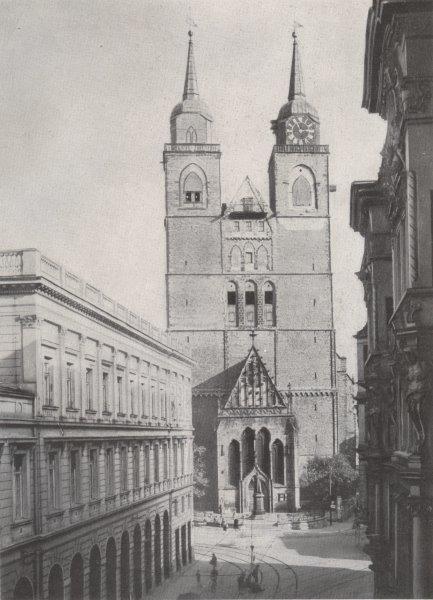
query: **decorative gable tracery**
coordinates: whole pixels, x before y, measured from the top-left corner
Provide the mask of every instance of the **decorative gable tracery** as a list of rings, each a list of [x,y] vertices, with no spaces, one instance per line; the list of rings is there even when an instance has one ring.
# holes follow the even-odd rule
[[[286,406],[283,398],[276,388],[262,361],[255,348],[253,347],[249,354],[233,389],[225,405],[224,409],[236,409],[244,407],[255,408],[258,410],[265,408],[282,408]]]

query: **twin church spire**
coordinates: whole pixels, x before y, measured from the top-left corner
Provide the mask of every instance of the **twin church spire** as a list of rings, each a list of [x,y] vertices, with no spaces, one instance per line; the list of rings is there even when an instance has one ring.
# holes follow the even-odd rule
[[[293,47],[288,98],[288,102],[282,106],[276,120],[272,121],[272,129],[276,135],[278,145],[297,144],[319,144],[319,119],[316,109],[306,100],[299,48],[296,30],[292,34],[293,40]],[[193,33],[189,31],[188,53],[183,95],[183,100],[173,109],[171,117],[171,133],[172,143],[212,143],[211,132],[213,119],[207,105],[200,97],[198,87],[194,56]]]

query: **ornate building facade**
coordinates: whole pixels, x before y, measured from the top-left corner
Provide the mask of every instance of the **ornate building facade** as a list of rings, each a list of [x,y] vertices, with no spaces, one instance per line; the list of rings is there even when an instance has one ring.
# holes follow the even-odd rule
[[[191,32],[183,99],[171,112],[171,143],[165,145],[163,158],[166,192],[167,290],[167,320],[169,329],[190,346],[195,363],[193,370],[193,418],[196,442],[207,447],[207,468],[211,486],[206,502],[208,507],[254,512],[257,494],[263,497],[264,510],[299,508],[299,471],[314,454],[330,455],[338,449],[338,402],[330,250],[328,163],[329,148],[320,142],[320,122],[317,110],[306,101],[297,38],[293,33],[293,51],[288,99],[271,125],[276,139],[269,162],[269,203],[265,201],[248,177],[229,203],[223,200],[220,187],[220,146],[212,140],[213,117],[198,93]]]
[[[433,5],[431,1],[375,0],[369,14],[367,28],[363,106],[371,112],[380,114],[389,124],[382,155],[382,163],[377,181],[353,183],[351,195],[351,226],[365,237],[365,251],[359,276],[364,286],[367,311],[367,351],[363,368],[365,391],[362,404],[364,414],[365,438],[359,449],[360,457],[366,466],[369,547],[377,597],[433,597],[432,563],[433,559],[433,432],[432,393],[433,353],[432,333],[433,321],[433,130]]]
[[[0,528],[0,582],[2,599],[29,600],[33,598],[91,600],[141,598],[192,559],[192,474],[191,361],[186,350],[135,314],[35,250],[0,252],[0,428]]]

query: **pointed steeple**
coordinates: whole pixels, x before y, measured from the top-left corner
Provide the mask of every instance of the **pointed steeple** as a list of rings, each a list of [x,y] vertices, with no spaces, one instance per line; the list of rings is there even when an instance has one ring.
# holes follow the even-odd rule
[[[300,96],[305,97],[304,89],[304,85],[299,51],[297,39],[296,29],[292,32],[293,42],[293,48],[291,69],[290,76],[290,84],[289,89],[288,100],[291,101]]]
[[[191,30],[188,33],[189,39],[189,43],[187,65],[185,79],[183,96],[183,100],[191,99],[195,98],[199,96],[195,66],[193,44],[193,39],[192,41],[193,34]]]

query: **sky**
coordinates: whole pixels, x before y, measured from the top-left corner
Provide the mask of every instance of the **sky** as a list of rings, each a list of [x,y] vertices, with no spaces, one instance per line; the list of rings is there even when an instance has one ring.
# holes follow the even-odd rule
[[[298,32],[307,99],[317,108],[321,119],[321,143],[330,145],[330,183],[338,187],[331,195],[332,265],[334,276],[334,309],[338,352],[347,356],[349,372],[355,375],[355,344],[352,336],[366,323],[362,287],[354,274],[360,267],[364,240],[349,228],[349,199],[351,181],[377,178],[386,125],[377,115],[370,115],[361,107],[366,19],[371,0],[158,0],[0,0],[0,157],[1,247],[7,249],[35,247],[160,327],[165,327],[165,267],[163,145],[169,140],[169,116],[174,105],[181,99],[186,62],[189,27],[193,26],[199,90],[214,115],[214,130],[222,151],[222,202],[229,202],[247,173],[266,199],[268,195],[267,164],[274,140],[269,125],[288,95],[293,20],[304,25]]]

